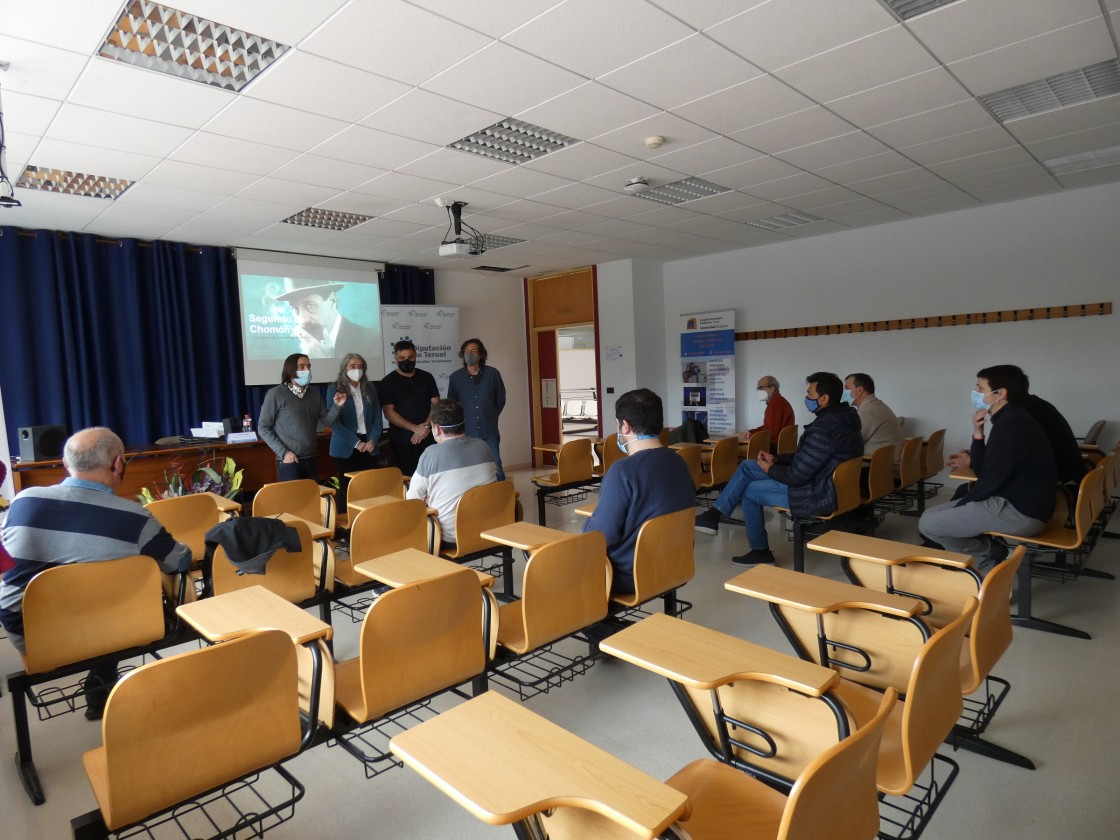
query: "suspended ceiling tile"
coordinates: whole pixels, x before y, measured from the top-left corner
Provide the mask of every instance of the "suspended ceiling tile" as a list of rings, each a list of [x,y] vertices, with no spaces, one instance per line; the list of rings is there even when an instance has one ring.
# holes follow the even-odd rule
[[[626,181],[639,176],[646,178],[653,187],[675,182],[681,179],[687,174],[654,165],[649,162],[643,162],[639,161],[612,172],[606,173],[586,179],[585,183],[621,193]]]
[[[664,154],[676,148],[681,148],[711,139],[717,136],[714,132],[709,131],[668,112],[661,112],[619,129],[590,138],[595,144],[635,158],[645,159]],[[644,138],[652,135],[659,135],[665,138],[665,143],[658,149],[650,149],[645,145]]]
[[[1099,16],[1088,20],[953,63],[948,68],[970,91],[979,96],[1089,66],[1116,57],[1116,50],[1104,19]]]
[[[968,100],[946,106],[899,120],[868,128],[868,132],[893,147],[900,148],[931,140],[997,126],[997,121],[984,107],[974,100]]]
[[[789,195],[781,199],[782,203],[792,208],[803,211],[813,211],[814,215],[823,215],[816,212],[816,208],[827,207],[865,199],[857,193],[844,187],[829,186],[802,194]]]
[[[1010,121],[1005,124],[1006,129],[1021,142],[1028,143],[1120,122],[1120,94],[1088,102],[1045,113]]]
[[[910,76],[936,67],[936,63],[902,26],[897,26],[868,36],[860,41],[842,46],[775,72],[776,76],[804,94],[820,102],[827,102],[891,83],[899,78]]]
[[[761,157],[759,152],[733,140],[723,137],[717,137],[706,141],[652,157],[649,162],[678,171],[697,176],[732,165]]]
[[[270,201],[262,201],[246,197],[234,196],[227,199],[213,209],[211,213],[222,215],[230,215],[250,221],[259,222],[261,229],[279,222],[306,207],[294,201],[285,203],[278,203]],[[290,225],[286,227],[298,227]]]
[[[536,221],[552,217],[562,212],[563,208],[540,201],[520,200],[485,211],[488,216],[513,221]],[[556,226],[549,223],[550,226]]]
[[[744,144],[767,154],[772,154],[846,134],[853,130],[852,125],[824,108],[816,106],[731,134],[732,138]]]
[[[768,72],[796,63],[897,25],[897,20],[879,4],[871,2],[836,3],[831,0],[795,0],[782,3],[750,3],[753,7],[739,15],[707,29],[706,34]]]
[[[200,128],[238,97],[234,92],[208,85],[200,84],[108,59],[94,58],[71,91],[69,101],[75,104],[193,129]]]
[[[448,181],[455,183],[467,184],[508,169],[511,165],[498,161],[448,148],[443,148],[405,165],[397,167],[400,172],[426,178]]]
[[[800,147],[781,152],[778,155],[782,160],[805,169],[815,171],[822,168],[861,159],[888,152],[887,146],[868,134],[861,131],[854,131],[849,133]]]
[[[107,27],[120,16],[121,0],[85,0],[77,4],[70,0],[35,0],[35,2],[5,2],[0,20],[0,35],[47,43],[60,49],[88,55],[96,52]],[[2,39],[0,39],[0,57],[12,61],[10,54],[2,48]]]
[[[298,50],[291,50],[274,63],[245,89],[244,96],[294,108],[348,122],[357,122],[412,90],[411,86]]]
[[[308,52],[411,85],[418,85],[491,43],[490,37],[399,0],[351,0],[340,11],[297,46]]]
[[[408,137],[438,146],[445,146],[501,119],[503,115],[450,99],[415,87],[404,95],[360,121],[363,126]]]
[[[354,187],[354,191],[364,194],[368,194],[405,201],[416,202],[447,194],[456,188],[456,182],[434,180],[397,172],[390,172],[363,184]]]
[[[920,164],[926,166],[1012,146],[1014,141],[1002,126],[996,125],[921,143],[899,149],[903,154]]]
[[[576,180],[582,180],[626,167],[636,162],[636,158],[610,150],[589,142],[583,142],[553,152],[524,164],[526,168]]]
[[[263,225],[255,220],[235,216],[212,213],[207,213],[190,220],[168,232],[166,238],[176,241],[205,245],[226,245],[235,240],[259,231]]]
[[[1062,183],[1054,178],[1048,178],[987,187],[981,187],[970,190],[972,194],[984,203],[991,203],[1021,199],[1060,191],[1063,187]]]
[[[912,169],[915,165],[913,161],[894,151],[891,151],[817,169],[817,174],[827,179],[840,184],[848,184]]]
[[[221,169],[173,160],[163,160],[144,177],[145,184],[183,189],[192,189],[226,196],[243,188],[257,179],[258,175]]]
[[[193,134],[192,130],[71,104],[66,104],[59,111],[46,134],[46,138],[85,144],[123,152],[130,152],[160,158],[165,157]]]
[[[515,114],[516,118],[580,139],[584,139],[613,130],[659,113],[659,108],[594,82],[587,82],[542,103]]]
[[[579,86],[586,80],[572,72],[515,49],[504,43],[495,42],[427,81],[422,85],[424,89],[507,116],[522,112],[542,102]]]
[[[674,109],[674,113],[715,132],[729,134],[778,119],[813,107],[814,102],[771,76],[762,76],[693,101]]]
[[[16,224],[23,229],[81,230],[109,207],[111,202],[94,198],[35,190],[16,188],[14,196],[22,202],[22,206],[16,210],[6,210],[2,219],[4,224]]]
[[[909,20],[907,25],[941,62],[948,64],[1101,15],[1098,0],[1061,0],[1057,2],[1021,2],[1017,0],[963,0]]]
[[[938,68],[888,82],[877,87],[848,96],[842,97],[826,103],[828,109],[858,126],[863,127],[877,125],[911,116],[973,98],[945,69]]]
[[[1078,188],[1115,182],[1120,179],[1120,165],[1113,165],[1095,169],[1064,175],[1059,178],[1062,185],[1068,188]]]
[[[235,4],[225,0],[168,0],[171,6],[244,31],[293,45],[304,39],[348,0],[316,0],[313,4],[302,0],[238,0]],[[370,32],[367,18],[366,33]]]
[[[19,133],[29,135],[43,135],[57,113],[62,103],[58,100],[24,94],[7,90],[0,90],[3,97],[3,111],[5,128],[10,133]],[[0,76],[0,84],[4,81]]]
[[[788,197],[826,188],[832,186],[829,182],[813,174],[805,172],[798,172],[791,175],[771,181],[753,185],[749,189],[750,193],[760,198],[772,201],[781,201]]]
[[[29,163],[41,167],[136,181],[141,179],[159,162],[159,158],[136,153],[104,148],[98,148],[58,139],[45,138],[39,142]]]
[[[548,204],[569,209],[581,209],[613,200],[618,196],[615,192],[588,184],[582,183],[570,183],[566,185],[537,195],[537,199]]]
[[[157,239],[199,214],[195,210],[182,208],[155,208],[143,205],[132,206],[113,202],[111,206],[83,228],[85,232],[117,237],[134,237],[142,239]]]
[[[921,168],[910,168],[904,170],[852,182],[848,184],[850,188],[866,196],[878,196],[904,189],[940,183],[942,179],[928,170]]]
[[[344,122],[263,101],[239,97],[204,126],[205,131],[252,142],[261,143],[302,152],[311,149],[347,127]]]
[[[587,78],[594,79],[688,36],[693,30],[673,17],[641,0],[613,0],[609,4],[596,0],[569,0],[556,6],[505,37],[505,42],[558,65],[568,67]]]
[[[343,161],[312,154],[303,154],[268,174],[271,178],[331,188],[335,190],[344,190],[355,184],[365,182],[384,174],[386,170]]]
[[[493,37],[499,38],[518,28],[562,2],[562,0],[412,0],[415,4],[443,17],[455,21]]]
[[[1047,139],[1027,144],[1027,150],[1040,160],[1045,161],[1120,146],[1120,123],[1109,126],[1102,126]]]
[[[264,177],[238,192],[238,196],[263,201],[279,203],[288,202],[297,204],[302,209],[313,206],[338,195],[340,191],[337,189],[295,182],[280,178]]]
[[[518,198],[526,198],[573,183],[568,179],[541,172],[518,166],[507,168],[473,182],[471,186]]]
[[[640,100],[669,109],[706,96],[713,90],[726,89],[762,75],[760,70],[706,37],[697,33],[599,78],[600,83]],[[690,72],[681,72],[682,67],[690,68]]]
[[[225,199],[224,195],[174,187],[157,185],[146,182],[132,184],[115,202],[124,205],[137,205],[158,208],[168,207],[191,212],[198,214],[210,210]]]
[[[1043,182],[1048,181],[1056,186],[1058,182],[1042,165],[1032,162],[1020,165],[961,178],[953,179],[954,185],[963,190],[975,195],[980,191],[1026,182]]]
[[[236,138],[201,131],[194,134],[168,157],[172,159],[204,166],[210,166],[220,169],[264,175],[295,158],[298,152]]]
[[[316,205],[322,209],[372,216],[383,216],[409,205],[409,202],[356,192],[347,191]]]
[[[739,189],[749,193],[752,186],[799,173],[799,169],[775,158],[764,157],[758,159],[720,169],[706,174],[706,179],[733,189]]]
[[[986,152],[932,165],[928,168],[933,172],[951,181],[969,176],[1025,164],[1033,161],[1031,155],[1021,147],[1016,146]]]
[[[428,226],[446,226],[448,222],[447,208],[439,207],[432,202],[427,202],[420,204],[410,204],[386,213],[379,214],[378,218],[382,218],[390,220],[401,221]],[[477,214],[469,213],[470,217],[474,218]]]
[[[358,125],[352,125],[309,150],[317,155],[385,170],[392,170],[439,150],[439,146]]]
[[[90,60],[88,55],[76,53],[0,34],[0,57],[11,65],[0,79],[4,91],[10,91],[64,101]]]

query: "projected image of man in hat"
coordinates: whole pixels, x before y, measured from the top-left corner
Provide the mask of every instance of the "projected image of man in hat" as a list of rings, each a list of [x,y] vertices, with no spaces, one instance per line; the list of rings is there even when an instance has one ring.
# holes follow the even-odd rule
[[[284,278],[284,293],[276,296],[275,300],[289,304],[296,323],[294,335],[300,342],[300,351],[311,358],[338,358],[349,352],[372,353],[378,348],[378,341],[374,331],[350,321],[339,313],[337,294],[346,284],[290,278]]]

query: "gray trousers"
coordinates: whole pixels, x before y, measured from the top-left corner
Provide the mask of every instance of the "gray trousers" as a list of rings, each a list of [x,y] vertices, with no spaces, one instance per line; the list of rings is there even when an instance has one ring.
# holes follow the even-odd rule
[[[953,501],[926,510],[918,522],[919,531],[927,538],[943,545],[945,549],[968,554],[973,557],[978,574],[986,575],[1005,554],[984,532],[994,531],[1019,536],[1029,536],[1037,533],[1045,527],[1046,521],[1024,516],[1003,497],[991,497],[982,501],[967,503],[958,507]]]

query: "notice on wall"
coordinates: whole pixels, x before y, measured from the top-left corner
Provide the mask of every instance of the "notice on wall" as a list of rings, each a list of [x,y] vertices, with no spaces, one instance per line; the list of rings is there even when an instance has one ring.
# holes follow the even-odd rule
[[[681,421],[696,420],[702,423],[710,435],[732,434],[736,431],[735,386],[734,310],[686,314],[681,317]]]

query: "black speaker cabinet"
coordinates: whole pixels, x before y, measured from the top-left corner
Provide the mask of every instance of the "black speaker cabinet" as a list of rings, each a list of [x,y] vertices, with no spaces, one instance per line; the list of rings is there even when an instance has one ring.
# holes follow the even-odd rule
[[[43,425],[18,428],[20,462],[61,459],[67,435],[66,427],[62,425]]]
[[[232,433],[242,432],[242,417],[230,417],[222,419],[224,432],[227,436]]]

